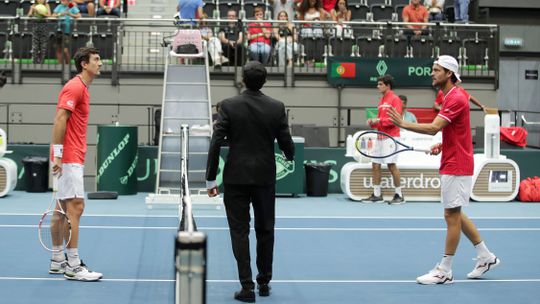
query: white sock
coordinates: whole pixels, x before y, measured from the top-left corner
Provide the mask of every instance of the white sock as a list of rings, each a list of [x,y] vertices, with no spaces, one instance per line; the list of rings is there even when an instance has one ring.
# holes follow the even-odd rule
[[[373,186],[374,190],[374,195],[377,196],[381,196],[381,186],[379,185],[375,185]]]
[[[81,263],[78,252],[78,248],[67,248],[66,251],[68,259],[68,264],[71,266],[76,266],[81,264]]]
[[[63,250],[63,246],[53,246],[52,260],[56,262],[61,262],[65,260],[65,256]]]
[[[453,255],[444,255],[442,259],[440,264],[440,268],[446,272],[447,272],[451,271],[452,267],[453,257]]]
[[[401,187],[396,187],[395,189],[395,193],[399,195],[401,197],[403,197],[401,189]]]
[[[475,246],[477,252],[477,256],[480,257],[488,257],[492,255],[492,254],[488,249],[484,242],[485,241],[483,241],[476,245]]]

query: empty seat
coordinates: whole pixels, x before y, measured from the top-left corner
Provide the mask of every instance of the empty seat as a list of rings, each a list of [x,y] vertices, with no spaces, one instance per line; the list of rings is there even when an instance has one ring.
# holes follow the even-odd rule
[[[304,47],[304,52],[306,56],[304,60],[313,60],[319,62],[323,60],[325,52],[325,48],[327,41],[325,38],[318,38],[314,37],[312,38],[302,38],[301,43]]]
[[[411,38],[412,57],[417,58],[432,58],[434,53],[433,46],[433,38],[428,36],[415,36]]]
[[[400,6],[405,6],[409,4],[410,2],[410,0],[391,0],[391,4],[395,7]]]
[[[407,41],[406,37],[402,36],[390,36],[386,38],[385,50],[385,54],[389,57],[396,58],[402,58],[407,56]]]
[[[464,59],[464,63],[467,65],[487,65],[489,57],[488,54],[488,44],[486,40],[482,39],[466,39],[463,41],[464,51],[463,55]]]
[[[351,38],[338,38],[332,37],[334,38],[330,38],[330,42],[332,53],[330,53],[334,56],[351,56],[353,49],[353,45],[355,44],[355,40]]]
[[[20,3],[20,1],[10,0],[1,0],[0,3],[0,16],[15,16],[19,7]]]
[[[381,46],[383,41],[379,38],[369,37],[360,37],[356,40],[358,47],[358,55],[362,57],[371,58],[375,58],[384,56],[383,55]]]
[[[32,34],[30,33],[25,32],[21,32],[13,35],[12,37],[13,47],[12,45],[13,51],[13,57],[16,58],[31,58],[32,40]]]
[[[356,20],[367,20],[367,15],[369,12],[369,7],[365,5],[357,4],[350,4],[350,2],[348,7],[351,11],[351,19]]]
[[[99,49],[100,53],[100,57],[103,59],[112,59],[114,55],[114,48],[116,44],[116,43],[112,34],[107,34],[104,33],[100,34],[92,35],[92,41],[95,48]]]
[[[452,56],[457,59],[459,59],[460,55],[460,50],[462,46],[462,41],[459,39],[455,37],[443,37],[440,42],[439,50],[438,51],[437,56],[442,55],[448,55]]]
[[[373,5],[386,5],[386,0],[367,0],[367,4],[370,8]]]
[[[391,6],[386,5],[382,4],[376,4],[371,6],[371,12],[373,16],[373,20],[376,21],[391,21],[393,18],[394,12],[394,8]]]
[[[397,21],[399,22],[403,22],[403,10],[405,6],[406,5],[397,5],[395,6],[395,10],[397,17]]]
[[[215,3],[214,0],[205,0],[203,10],[206,15],[210,18],[213,19],[217,19],[219,16],[219,12]]]

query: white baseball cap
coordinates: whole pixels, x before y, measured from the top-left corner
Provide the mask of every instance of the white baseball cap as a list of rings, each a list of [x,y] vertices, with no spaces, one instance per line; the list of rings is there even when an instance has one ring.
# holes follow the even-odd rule
[[[457,61],[454,57],[447,55],[440,55],[434,63],[453,72],[459,82],[461,82],[460,76],[458,70],[459,72],[459,65]]]

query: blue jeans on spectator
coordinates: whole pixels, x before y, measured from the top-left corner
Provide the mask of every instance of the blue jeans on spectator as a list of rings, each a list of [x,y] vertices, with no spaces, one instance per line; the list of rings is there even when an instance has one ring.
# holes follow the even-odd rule
[[[249,54],[250,60],[256,60],[266,65],[268,62],[270,56],[271,50],[271,46],[263,42],[255,42],[249,45]]]
[[[429,15],[429,19],[430,23],[432,21],[442,21],[443,19],[443,15],[440,11],[439,13],[430,13]]]
[[[454,6],[455,16],[455,21],[458,23],[466,23],[470,20],[469,19],[468,13],[470,0],[455,0]]]

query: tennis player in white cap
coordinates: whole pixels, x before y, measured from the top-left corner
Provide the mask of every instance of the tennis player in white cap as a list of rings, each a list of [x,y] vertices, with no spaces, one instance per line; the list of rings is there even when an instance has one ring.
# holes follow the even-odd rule
[[[466,276],[471,279],[479,278],[485,273],[498,265],[500,261],[487,247],[474,224],[462,211],[462,207],[468,205],[472,186],[472,178],[474,165],[472,140],[470,124],[468,96],[456,87],[456,83],[461,81],[459,73],[459,66],[455,58],[447,55],[442,55],[434,62],[432,72],[433,86],[439,87],[444,92],[444,98],[441,110],[432,122],[427,124],[420,124],[404,121],[397,111],[390,109],[388,113],[393,123],[402,128],[421,133],[433,135],[442,130],[442,143],[433,146],[431,153],[435,155],[442,152],[440,171],[441,181],[441,201],[444,207],[444,215],[447,226],[447,231],[445,245],[445,252],[441,261],[428,273],[417,278],[417,282],[421,284],[453,284],[452,261],[459,243],[461,232],[470,240],[477,250],[477,262],[474,269]]]

